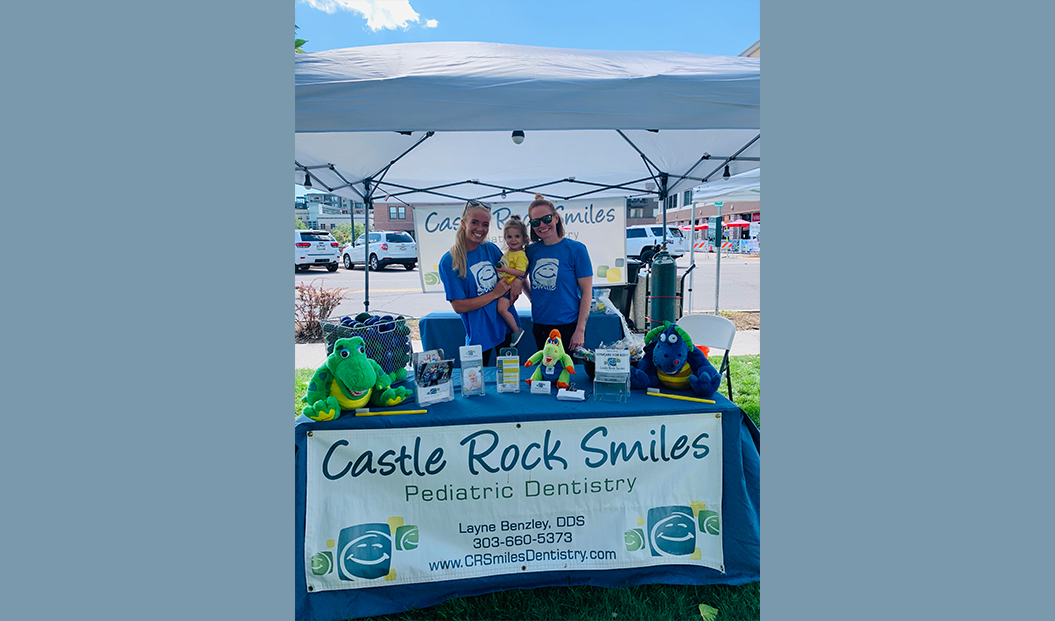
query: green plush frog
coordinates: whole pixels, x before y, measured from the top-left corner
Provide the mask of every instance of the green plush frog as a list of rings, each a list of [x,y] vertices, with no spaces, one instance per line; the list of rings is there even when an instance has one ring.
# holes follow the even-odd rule
[[[405,368],[386,374],[377,362],[367,356],[364,338],[357,336],[350,338],[340,338],[334,344],[333,351],[314,374],[309,383],[307,392],[302,400],[307,404],[301,411],[305,416],[318,421],[336,420],[343,410],[353,410],[371,405],[375,406],[390,406],[399,404],[412,394],[412,390],[404,387],[391,385],[405,379],[407,374]]]
[[[532,355],[524,365],[529,367],[536,363],[542,363],[527,382],[530,386],[532,381],[545,380],[554,381],[559,388],[569,388],[569,373],[574,374],[573,359],[565,353],[562,342],[560,332],[556,329],[552,329],[543,349]]]

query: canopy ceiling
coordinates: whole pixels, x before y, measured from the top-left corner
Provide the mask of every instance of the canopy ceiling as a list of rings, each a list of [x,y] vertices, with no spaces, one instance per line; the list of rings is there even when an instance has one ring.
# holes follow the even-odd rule
[[[313,188],[363,201],[368,192],[364,180],[372,180],[370,198],[422,202],[528,200],[537,192],[556,200],[583,197],[660,195],[666,173],[668,195],[705,183],[721,182],[726,163],[734,177],[760,167],[760,60],[667,52],[588,51],[483,43],[448,42],[386,45],[296,55],[295,183],[304,184],[307,169]],[[519,146],[510,139],[512,130],[524,130],[526,139]]]

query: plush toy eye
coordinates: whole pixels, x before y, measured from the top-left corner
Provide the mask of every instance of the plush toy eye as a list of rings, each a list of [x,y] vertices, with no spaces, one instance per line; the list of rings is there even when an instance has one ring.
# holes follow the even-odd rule
[[[365,353],[365,346],[363,345],[359,345],[358,348],[357,347],[359,353],[361,354]]]
[[[661,334],[660,333],[659,338],[662,342],[667,342],[667,335],[665,334]]]
[[[339,353],[342,358],[346,358],[350,356],[350,351],[347,349],[341,349]]]
[[[677,342],[679,337],[675,334],[670,334],[669,337],[668,342],[672,344]]]

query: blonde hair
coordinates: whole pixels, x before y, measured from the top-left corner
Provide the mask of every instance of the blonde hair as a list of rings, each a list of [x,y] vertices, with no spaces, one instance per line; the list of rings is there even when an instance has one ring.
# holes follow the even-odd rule
[[[471,210],[480,210],[487,211],[490,215],[490,206],[480,202],[471,200],[467,202],[462,214],[459,226],[456,232],[456,237],[454,245],[449,249],[452,259],[452,266],[460,278],[465,278],[467,271],[466,231],[467,216]]]
[[[539,206],[549,207],[550,212],[557,216],[557,225],[556,227],[559,238],[563,238],[565,233],[563,221],[552,202],[544,198],[543,194],[536,194],[533,202],[529,205],[528,214],[529,221],[531,218],[531,210]],[[539,242],[543,240],[535,233],[532,227],[529,239],[533,242]]]
[[[527,224],[523,221],[519,215],[514,214],[507,219],[503,227],[503,242],[507,252],[509,249],[508,244],[504,239],[506,230],[510,228],[514,228],[518,229],[523,240],[523,246],[520,250],[525,250],[530,243]]]

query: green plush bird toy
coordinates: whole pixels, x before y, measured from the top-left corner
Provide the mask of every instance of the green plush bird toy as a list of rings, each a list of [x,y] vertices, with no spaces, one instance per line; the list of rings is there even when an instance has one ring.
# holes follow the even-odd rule
[[[413,391],[405,387],[391,385],[405,380],[407,374],[404,368],[386,374],[377,362],[367,356],[364,338],[356,337],[338,339],[334,344],[333,351],[313,375],[303,400],[307,405],[302,409],[302,413],[313,420],[322,421],[335,420],[340,416],[342,409],[353,410],[367,406],[392,406],[403,402]]]
[[[525,364],[526,368],[540,362],[542,363],[527,382],[530,386],[532,381],[541,380],[552,381],[557,374],[557,369],[560,369],[559,377],[556,378],[556,385],[560,388],[569,388],[569,373],[575,374],[572,357],[565,353],[559,331],[553,328],[549,335],[543,349],[532,355]]]

